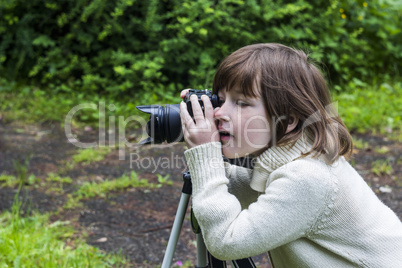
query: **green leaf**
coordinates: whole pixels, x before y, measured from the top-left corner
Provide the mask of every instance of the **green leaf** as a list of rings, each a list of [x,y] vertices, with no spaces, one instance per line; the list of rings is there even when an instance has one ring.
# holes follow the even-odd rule
[[[46,48],[49,47],[54,47],[56,43],[50,38],[48,36],[44,35],[40,35],[40,36],[33,40],[32,44],[36,46],[42,46]]]

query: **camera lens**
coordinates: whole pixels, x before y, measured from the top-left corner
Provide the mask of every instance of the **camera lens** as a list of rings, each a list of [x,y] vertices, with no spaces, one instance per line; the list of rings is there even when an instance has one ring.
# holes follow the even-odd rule
[[[214,108],[219,107],[219,99],[218,95],[213,94],[210,98],[211,102],[211,103]]]
[[[165,141],[169,143],[174,142],[179,142],[184,141],[181,124],[180,113],[180,105],[178,104],[171,105],[167,104],[165,107],[157,105],[136,106],[141,111],[150,114],[150,118],[147,124],[146,129],[148,136],[150,137],[140,143],[141,144],[149,144],[153,143],[157,144],[161,143]]]
[[[180,142],[184,141],[182,130],[180,114],[180,104],[174,104],[172,105],[166,104],[165,107],[157,105],[136,106],[141,111],[150,114],[150,118],[147,124],[146,129],[149,136],[146,140],[140,142],[140,144],[146,144],[161,143],[165,141],[169,143],[174,142]],[[189,100],[189,95],[194,94],[198,97],[201,107],[203,107],[203,104],[201,100],[201,95],[207,95],[210,99],[213,107],[215,108],[219,106],[219,96],[211,94],[211,92],[207,90],[200,90],[190,89],[188,95],[184,100],[187,104],[187,109],[192,116],[192,110],[191,103]]]
[[[165,127],[165,132],[166,140],[168,143],[173,142],[180,142],[184,141],[182,130],[180,114],[180,104],[176,104],[172,105],[167,104],[166,106],[165,104],[165,113],[166,121],[164,125]]]

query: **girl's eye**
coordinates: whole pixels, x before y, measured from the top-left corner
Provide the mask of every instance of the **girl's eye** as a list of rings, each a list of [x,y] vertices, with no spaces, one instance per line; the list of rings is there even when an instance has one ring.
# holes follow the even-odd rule
[[[236,102],[238,106],[245,107],[243,106],[248,106],[249,104],[243,101],[240,101],[240,100]]]

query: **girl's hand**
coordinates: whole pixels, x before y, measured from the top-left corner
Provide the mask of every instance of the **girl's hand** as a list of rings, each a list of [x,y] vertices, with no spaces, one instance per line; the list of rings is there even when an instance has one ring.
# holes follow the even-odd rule
[[[182,90],[180,95],[181,99],[184,99],[185,95],[186,96],[190,89],[186,89]]]
[[[214,118],[214,112],[212,104],[208,96],[204,95],[200,98],[203,102],[204,106],[204,114],[198,100],[197,96],[193,95],[190,99],[193,111],[194,119],[190,116],[187,110],[187,105],[182,101],[180,105],[180,111],[182,127],[184,138],[188,147],[191,148],[205,143],[214,142],[219,142],[219,133],[216,126]],[[180,93],[182,98],[187,94],[188,90],[184,90]]]

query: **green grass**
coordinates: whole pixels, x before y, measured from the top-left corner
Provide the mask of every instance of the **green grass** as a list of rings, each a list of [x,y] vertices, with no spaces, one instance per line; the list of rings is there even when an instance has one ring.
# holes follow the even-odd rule
[[[69,177],[62,177],[60,176],[55,173],[49,173],[47,179],[46,177],[46,181],[52,183],[66,184],[70,184],[74,181]]]
[[[16,176],[9,175],[5,173],[1,173],[0,176],[0,186],[11,187],[20,187],[28,185],[34,185],[40,182],[40,179],[36,177],[32,174],[28,174],[28,172],[30,165],[30,160],[33,156],[31,155],[27,157],[26,157],[24,161],[15,160],[11,161],[13,162],[14,173],[15,171]]]
[[[371,166],[372,166],[370,170],[372,172],[378,176],[383,175],[392,175],[393,171],[393,168],[389,160],[377,160],[373,162]]]
[[[137,173],[133,171],[129,174],[123,174],[122,176],[115,179],[106,180],[99,183],[86,181],[80,185],[74,193],[68,195],[68,201],[63,207],[67,209],[82,207],[81,200],[89,198],[99,197],[102,198],[107,197],[109,193],[124,190],[128,188],[137,188],[139,187],[152,189],[155,188],[159,188],[165,185],[172,185],[172,181],[169,179],[169,175],[164,176],[157,174],[158,183],[150,183],[148,180],[139,178]],[[63,186],[67,184],[72,184],[73,180],[69,177],[64,177],[60,176],[60,172],[47,174],[47,177],[41,179],[36,177],[32,174],[27,174],[27,168],[22,168],[23,177],[20,173],[18,176],[11,175],[4,173],[0,174],[0,186],[13,188],[26,186],[29,187],[40,187],[49,192],[64,194]],[[67,162],[67,164],[83,162],[81,163],[88,164],[102,160],[104,157],[110,150],[109,148],[103,148],[99,149],[86,149],[82,150],[77,154],[73,156],[74,162]],[[61,171],[66,167],[60,167]]]
[[[105,157],[111,150],[111,148],[107,147],[96,147],[98,148],[93,148],[81,149],[78,153],[73,156],[73,161],[76,163],[81,163],[85,165],[91,164],[91,163],[95,162],[102,161]]]
[[[120,255],[107,254],[94,247],[88,245],[82,240],[75,237],[73,229],[70,222],[58,222],[50,223],[48,214],[44,215],[34,213],[30,216],[26,217],[22,217],[20,211],[20,204],[17,197],[14,202],[12,211],[0,214],[0,267],[18,267],[35,268],[39,267],[43,268],[80,267],[128,267],[128,263],[125,258]]]
[[[338,111],[341,117],[349,129],[361,132],[370,132],[384,134],[388,136],[393,137],[398,140],[401,140],[402,124],[402,82],[388,83],[383,83],[378,86],[370,86],[365,83],[358,83],[352,81],[342,93],[335,93],[333,97],[335,101],[338,101]]]
[[[81,92],[74,92],[70,94],[53,94],[37,88],[22,87],[13,91],[8,90],[4,91],[0,90],[0,115],[3,122],[9,122],[16,121],[28,123],[60,122],[63,126],[69,112],[78,105],[85,104],[95,105],[95,109],[91,108],[87,106],[77,110],[73,115],[71,123],[73,127],[93,126],[96,127],[102,118],[105,122],[105,126],[109,127],[109,116],[115,116],[116,121],[120,115],[126,118],[132,115],[147,117],[145,114],[136,109],[136,105],[144,105],[143,100],[112,100],[106,96],[92,95],[88,95]],[[102,103],[105,109],[100,108]]]
[[[62,177],[55,173],[50,172],[52,173],[48,173],[48,174],[44,181],[41,181],[40,185],[36,185],[34,186],[46,188],[46,192],[58,193],[63,194],[64,192],[64,185],[69,185],[73,183],[73,180],[69,177]]]
[[[122,116],[127,117],[133,115],[147,116],[137,110],[136,105],[144,105],[143,100],[111,100],[106,97],[92,96],[87,96],[82,93],[76,93],[68,95],[54,94],[46,94],[46,91],[35,88],[22,87],[16,94],[9,91],[0,91],[0,114],[4,122],[16,120],[29,123],[36,122],[56,121],[63,124],[67,114],[72,108],[79,104],[90,103],[95,104],[98,108],[100,102],[104,102],[106,107],[104,113],[96,109],[81,109],[73,116],[73,126],[93,125],[97,126],[100,115],[105,117],[107,127],[109,116]],[[338,102],[338,109],[341,117],[350,130],[355,130],[361,132],[371,132],[385,134],[398,140],[402,140],[402,83],[397,80],[384,83],[374,83],[370,85],[371,81],[363,82],[354,78],[349,84],[343,87],[335,86],[333,99]],[[110,110],[108,105],[113,105],[114,109]]]
[[[352,137],[353,138],[353,142],[354,148],[362,150],[366,150],[366,149],[370,148],[369,144],[367,144],[369,143],[364,141],[364,140]]]
[[[20,182],[16,176],[10,175],[3,173],[4,174],[0,174],[0,183],[1,187],[15,187],[19,186]]]
[[[9,177],[2,177],[2,175],[0,175],[0,182],[5,182],[6,186],[8,186],[12,187],[15,185],[23,186],[26,185],[32,185],[40,181],[38,180],[40,179],[36,178],[33,174],[28,175],[29,166],[30,160],[32,156],[28,156],[30,157],[25,158],[24,162],[21,162],[17,160],[13,160],[13,164],[14,170],[17,175],[15,178]]]
[[[93,182],[84,182],[79,188],[79,189],[72,194],[70,194],[67,202],[63,208],[72,208],[80,206],[80,201],[87,198],[91,198],[98,197],[102,198],[107,197],[109,193],[116,191],[120,191],[129,188],[136,188],[140,187],[145,188],[158,188],[164,185],[170,185],[173,183],[168,180],[169,176],[162,177],[161,175],[157,174],[158,180],[158,184],[152,183],[145,179],[140,179],[136,173],[133,170],[129,175],[125,174],[118,178],[111,180],[107,180],[99,183]]]
[[[81,198],[101,197],[105,197],[109,193],[113,191],[117,191],[129,188],[144,187],[149,187],[152,185],[145,179],[139,179],[137,174],[135,172],[131,172],[130,176],[125,174],[118,178],[111,180],[107,180],[100,183],[92,182],[84,182],[81,186],[78,191],[75,192],[78,198],[83,199]]]
[[[76,234],[70,222],[58,222],[50,223],[49,218],[51,214],[32,213],[26,217],[22,217],[20,211],[21,202],[15,197],[12,211],[0,214],[0,268],[7,267],[82,267],[129,267],[128,261],[120,254],[107,254],[94,247],[87,245],[81,236]],[[81,206],[81,200],[96,197],[106,197],[111,191],[120,191],[129,188],[141,187],[146,188],[156,188],[172,184],[168,176],[157,175],[159,183],[151,183],[145,179],[140,179],[134,171],[113,180],[107,180],[99,183],[91,182],[84,182],[69,198],[64,208],[76,208]],[[62,190],[62,184],[72,184],[72,179],[68,177],[62,177],[54,173],[49,173],[47,177],[41,181],[42,186],[52,189],[57,188]],[[19,180],[16,176],[1,174],[0,179],[0,186],[21,187]]]
[[[69,177],[62,177],[54,173],[49,173],[45,179],[41,179],[32,174],[26,175],[28,179],[21,180],[21,177],[7,174],[3,172],[0,176],[0,187],[9,187],[13,188],[25,186],[32,186],[36,188],[41,187],[46,188],[50,191],[57,192],[63,192],[63,184],[70,184],[74,181]]]
[[[381,154],[385,154],[389,153],[391,149],[389,147],[385,146],[382,146],[378,148],[375,148],[375,152]]]

